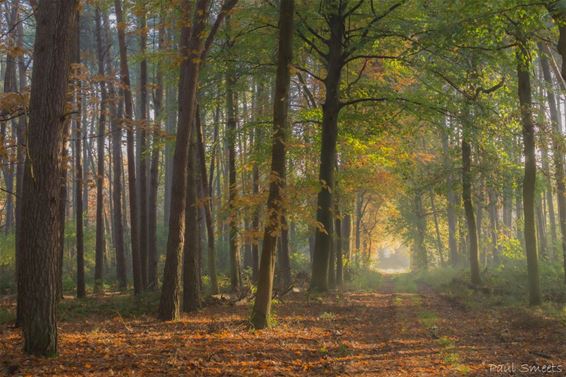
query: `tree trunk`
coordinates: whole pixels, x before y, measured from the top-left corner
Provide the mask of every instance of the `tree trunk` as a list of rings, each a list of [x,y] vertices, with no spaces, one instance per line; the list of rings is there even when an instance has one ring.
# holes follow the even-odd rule
[[[149,257],[148,252],[149,238],[148,215],[148,183],[147,174],[148,170],[147,151],[147,142],[148,114],[147,108],[148,104],[147,77],[147,61],[145,57],[147,33],[146,28],[146,10],[142,9],[138,18],[140,38],[140,52],[141,56],[140,67],[140,98],[139,102],[140,106],[140,129],[138,129],[140,142],[139,147],[141,153],[139,159],[139,178],[137,182],[139,186],[139,236],[142,289],[146,289],[148,285],[148,265]]]
[[[333,236],[332,229],[333,218],[332,213],[332,188],[334,184],[336,153],[336,147],[338,128],[338,117],[340,109],[340,85],[343,62],[343,41],[345,28],[343,15],[339,12],[328,15],[328,24],[330,28],[330,34],[327,70],[327,76],[324,82],[326,89],[326,97],[323,106],[323,112],[319,180],[321,186],[317,199],[317,221],[323,227],[315,230],[315,247],[313,257],[312,270],[311,289],[317,291],[326,291],[328,287],[328,282],[330,250]]]
[[[156,75],[156,88],[154,94],[154,105],[155,119],[152,140],[151,160],[148,205],[148,288],[153,290],[158,288],[158,264],[159,256],[157,246],[157,199],[159,180],[159,164],[160,148],[159,146],[161,125],[160,126],[163,109],[163,68],[160,62],[158,63]],[[164,20],[161,18],[159,29],[159,49],[162,50],[166,47],[164,45],[165,37]]]
[[[531,305],[540,305],[542,301],[540,288],[535,223],[535,195],[536,173],[535,136],[535,129],[532,117],[532,106],[530,76],[530,56],[525,41],[518,41],[517,60],[518,88],[518,94],[521,110],[521,114],[524,151],[524,160],[523,199],[524,226],[525,250],[526,248],[529,283],[529,301]]]
[[[210,294],[218,294],[219,290],[218,286],[216,264],[215,233],[214,222],[212,216],[212,194],[207,177],[206,166],[206,160],[204,146],[204,140],[203,125],[202,125],[200,112],[197,108],[197,137],[198,161],[200,172],[200,183],[202,187],[204,210],[207,233],[207,246],[208,268],[208,274],[210,282]]]
[[[14,196],[12,195],[14,183],[14,176],[13,159],[11,149],[8,149],[3,152],[5,155],[2,162],[2,171],[5,182],[5,187],[7,192],[6,199],[4,206],[5,216],[4,232],[7,236],[12,229],[14,224]],[[17,92],[16,64],[16,57],[8,50],[6,54],[6,59],[4,75],[4,93]],[[15,1],[11,6],[11,10],[6,3],[6,14],[8,30],[5,36],[8,44],[8,48],[14,47],[16,30],[16,22],[18,22],[18,15],[19,1]],[[17,132],[16,120],[0,123],[0,132],[2,145],[6,145],[6,135],[8,123],[12,123],[12,131]]]
[[[76,251],[77,265],[76,280],[77,290],[76,294],[78,298],[82,298],[86,297],[85,278],[84,245],[84,206],[85,202],[83,197],[84,193],[83,189],[85,182],[84,168],[81,161],[82,149],[82,140],[86,133],[86,129],[82,131],[81,112],[81,103],[82,99],[81,90],[80,79],[77,78],[74,90],[74,101],[76,108],[76,115],[74,119],[75,125],[75,156],[76,190],[75,194],[76,208]],[[73,39],[76,44],[73,51],[73,63],[80,63],[80,37],[78,36]],[[80,31],[77,28],[77,33]]]
[[[450,250],[450,265],[455,268],[458,263],[458,243],[456,239],[457,221],[456,209],[458,205],[458,200],[454,191],[454,180],[453,165],[450,156],[450,146],[447,132],[443,130],[441,135],[442,143],[442,150],[444,157],[444,162],[448,171],[448,184],[446,196],[447,203],[446,210],[446,215],[448,223],[448,247]],[[449,119],[445,120],[448,124]]]
[[[343,250],[342,227],[342,220],[340,216],[338,205],[336,205],[336,215],[334,231],[335,229],[335,244],[336,268],[336,280],[335,278],[336,287],[341,288],[343,284]]]
[[[256,329],[271,327],[271,302],[273,283],[275,259],[275,247],[278,236],[281,232],[283,216],[285,210],[283,206],[285,179],[286,181],[286,140],[288,132],[288,117],[290,74],[290,64],[292,60],[292,40],[293,30],[294,0],[280,0],[278,61],[274,102],[273,103],[273,127],[272,152],[269,195],[267,205],[267,217],[264,233],[256,298],[253,309],[251,321]]]
[[[537,232],[538,248],[540,257],[544,259],[548,259],[547,250],[546,232],[544,220],[543,209],[542,207],[543,203],[542,196],[535,194],[535,206],[536,226]]]
[[[351,265],[352,261],[351,252],[351,238],[352,218],[350,213],[347,213],[342,221],[342,229],[341,234],[343,241],[343,253],[346,263],[343,274],[344,275],[344,279],[349,281],[351,278]]]
[[[112,164],[113,186],[112,192],[114,233],[114,246],[116,250],[116,264],[118,284],[118,289],[123,291],[127,289],[127,278],[126,255],[124,240],[124,232],[122,202],[122,195],[123,191],[122,186],[122,169],[123,165],[122,160],[122,131],[118,120],[122,118],[122,106],[115,104],[116,93],[113,85],[109,85],[110,111],[112,134]],[[109,26],[108,14],[105,12],[103,17],[105,32],[105,43],[110,49],[111,45],[111,40]],[[110,51],[105,55],[107,68],[113,72]]]
[[[106,129],[106,106],[107,98],[105,81],[100,80],[100,104],[99,123],[97,139],[97,175],[96,214],[96,235],[95,258],[95,292],[101,292],[103,288],[103,271],[105,247],[104,210],[104,141]],[[97,7],[95,12],[96,24],[96,36],[98,68],[98,74],[103,78],[105,74],[104,63],[104,50],[102,38],[102,30],[100,10]]]
[[[63,225],[59,210],[61,175],[63,169],[61,155],[64,133],[66,93],[74,43],[77,34],[78,14],[78,2],[70,0],[57,2],[40,2],[35,9],[36,27],[34,50],[34,60],[41,63],[33,65],[29,118],[29,125],[27,131],[27,154],[22,189],[21,234],[26,236],[19,238],[19,246],[21,266],[18,270],[18,294],[20,298],[25,352],[33,355],[52,356],[57,353],[56,294],[56,264],[60,241],[60,229]]]
[[[479,262],[478,239],[476,224],[471,194],[472,188],[471,163],[471,149],[469,141],[470,135],[468,113],[463,124],[462,147],[462,196],[467,224],[469,245],[469,255],[471,274],[471,283],[478,286],[481,282]]]
[[[489,210],[490,224],[491,244],[491,248],[493,251],[493,261],[497,264],[500,260],[498,238],[499,224],[499,220],[497,210],[497,194],[494,188],[490,187],[488,190],[489,200]]]
[[[184,58],[181,67],[178,98],[178,126],[173,161],[169,226],[163,284],[158,316],[163,320],[173,320],[180,317],[180,305],[181,281],[180,277],[181,257],[184,247],[186,198],[187,190],[187,170],[190,135],[196,114],[196,94],[204,44],[204,40],[201,35],[205,30],[208,17],[208,0],[198,0],[196,6],[192,33],[188,25],[183,26],[181,36],[180,49]],[[185,19],[189,18],[191,7],[191,2],[187,0],[183,2],[183,12]]]
[[[127,161],[130,213],[130,230],[134,292],[137,295],[141,294],[143,289],[142,268],[139,243],[139,232],[136,184],[136,173],[134,143],[133,118],[133,107],[128,64],[124,19],[121,6],[121,0],[115,0],[115,7],[117,23],[120,61],[120,72],[122,88],[121,90],[124,100],[125,119],[123,124],[127,127]]]
[[[540,56],[540,61],[542,68],[544,79],[548,87],[546,91],[548,104],[550,111],[552,127],[552,145],[556,187],[559,221],[560,226],[564,267],[564,281],[566,284],[566,193],[564,167],[563,158],[564,154],[562,149],[561,140],[562,136],[560,130],[560,126],[558,112],[558,108],[555,97],[551,90],[552,86],[552,78],[549,67],[548,60],[543,52]],[[566,64],[563,62],[563,71]],[[563,38],[561,32],[561,39]]]
[[[173,163],[174,145],[171,143],[167,143],[165,147],[165,153],[164,157],[165,161],[165,171],[164,194],[164,216],[163,221],[164,225],[167,225],[170,217],[170,210],[173,173]],[[175,111],[176,91],[172,84],[167,85],[166,98],[166,110],[167,114],[166,125],[165,124],[167,136],[175,136],[176,132],[176,121],[177,116]]]
[[[440,263],[442,265],[444,265],[444,254],[442,238],[441,238],[439,222],[438,218],[438,214],[436,210],[436,207],[434,199],[434,192],[431,191],[430,196],[431,208],[433,216],[433,221],[434,221],[436,237],[437,249],[439,257]]]
[[[185,236],[184,251],[183,274],[183,311],[188,312],[194,311],[199,308],[201,303],[200,286],[200,228],[198,219],[199,215],[197,164],[197,142],[196,138],[197,132],[191,132],[191,139],[189,149],[189,156],[187,178],[187,197],[186,201],[187,207],[185,213]]]
[[[25,130],[27,127],[27,117],[21,116],[18,121],[17,140],[18,143],[17,152],[16,187],[17,198],[22,198],[23,192],[23,179],[25,168],[25,154],[24,150],[25,144]],[[15,254],[16,276],[19,276],[18,267],[19,269],[20,249],[19,249],[21,234],[21,223],[22,219],[21,212],[22,204],[20,199],[16,204],[16,214]],[[24,53],[18,59],[19,87],[20,92],[24,91],[27,85],[26,73],[27,69]],[[19,12],[17,12],[18,17],[17,24],[17,47],[24,50],[24,33],[22,23],[19,18]],[[16,320],[16,325],[22,325],[21,307],[21,294],[17,297]],[[60,293],[62,291],[62,274],[61,272],[58,285],[61,285]],[[62,266],[59,266],[59,271],[62,271]],[[18,290],[20,289],[18,279]],[[61,257],[60,263],[63,261]],[[60,245],[63,246],[63,241]]]
[[[236,150],[235,145],[237,129],[237,122],[235,114],[235,108],[236,102],[234,98],[235,74],[231,65],[228,66],[226,74],[226,134],[228,154],[229,200],[229,214],[230,218],[229,227],[229,233],[231,289],[235,292],[239,291],[241,287],[240,249],[239,238],[239,222],[238,209],[236,205],[238,198],[238,190],[236,178],[237,174],[236,167]],[[225,21],[229,26],[229,18]]]
[[[426,238],[426,214],[425,216],[422,200],[422,193],[416,192],[414,196],[415,225],[413,258],[413,265],[412,269],[415,271],[426,271],[428,266],[428,260],[427,251],[424,243]]]
[[[280,244],[278,250],[278,256],[277,261],[279,269],[278,268],[279,288],[280,292],[283,292],[287,290],[291,284],[291,270],[289,250],[289,233],[286,214],[284,212],[281,218],[281,225],[282,227],[280,237]]]

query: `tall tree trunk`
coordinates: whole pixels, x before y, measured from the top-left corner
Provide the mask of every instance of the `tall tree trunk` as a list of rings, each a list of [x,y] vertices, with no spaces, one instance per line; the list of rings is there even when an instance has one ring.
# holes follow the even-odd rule
[[[4,93],[17,92],[16,63],[16,56],[10,50],[14,45],[16,39],[14,34],[17,33],[16,26],[16,22],[18,22],[18,15],[19,1],[15,1],[11,6],[11,10],[6,3],[6,14],[8,30],[5,35],[8,46],[6,56],[6,61],[4,75]],[[5,186],[7,193],[4,208],[5,216],[4,231],[5,235],[9,234],[13,227],[14,221],[14,198],[12,194],[14,182],[14,176],[13,159],[11,149],[4,149],[5,157],[2,162],[2,171],[5,182]],[[16,120],[9,122],[3,122],[0,125],[0,132],[2,145],[6,145],[7,129],[8,124],[12,122],[12,132],[17,132]]]
[[[441,134],[442,144],[442,151],[446,168],[448,172],[448,185],[446,193],[447,206],[446,207],[446,215],[448,223],[448,247],[450,250],[450,265],[455,268],[458,263],[458,245],[456,233],[457,229],[457,220],[456,209],[458,205],[458,200],[454,188],[455,183],[454,180],[453,165],[450,156],[450,146],[447,131],[443,130]],[[447,118],[445,122],[449,123],[449,118]]]
[[[441,266],[446,262],[444,260],[444,255],[443,244],[441,236],[438,215],[436,208],[434,197],[435,193],[431,191],[430,196],[431,207],[435,228],[437,248],[438,253]]]
[[[343,274],[345,280],[351,280],[351,265],[352,261],[351,252],[351,235],[352,221],[352,217],[350,213],[346,213],[342,221],[342,229],[341,234],[343,242],[343,253],[346,263]]]
[[[123,124],[127,127],[127,161],[130,213],[130,229],[132,260],[133,277],[134,283],[134,293],[137,295],[141,294],[143,288],[142,267],[139,242],[138,206],[136,187],[136,174],[133,125],[133,106],[128,65],[127,48],[125,36],[125,30],[124,17],[122,13],[121,0],[115,0],[115,9],[117,22],[120,62],[120,73],[122,88],[122,93],[124,100],[125,119]]]
[[[122,110],[122,106],[116,103],[116,92],[113,84],[109,84],[108,87],[112,137],[112,172],[113,180],[112,192],[114,235],[114,245],[116,252],[116,270],[118,282],[118,289],[123,291],[127,289],[127,277],[126,252],[124,242],[124,229],[122,205],[123,205],[122,198],[123,189],[122,170],[123,166],[122,157],[122,132],[119,119],[123,117]],[[105,43],[110,49],[111,45],[111,41],[108,14],[104,12],[103,17],[105,33]],[[110,50],[104,55],[106,59],[106,65],[109,71],[113,72]]]
[[[158,62],[156,77],[156,88],[154,94],[154,106],[155,118],[153,127],[151,159],[148,205],[148,289],[157,289],[158,285],[158,272],[157,272],[159,256],[157,246],[157,196],[159,180],[159,163],[160,149],[158,145],[160,140],[161,118],[163,111],[163,66]],[[160,18],[159,35],[159,49],[164,50],[165,38],[164,20]]]
[[[414,195],[415,233],[414,232],[413,259],[412,257],[413,264],[412,269],[415,271],[426,271],[428,267],[428,257],[425,245],[426,233],[426,216],[422,201],[422,193],[417,191]]]
[[[551,116],[552,130],[552,145],[556,187],[559,221],[560,226],[564,267],[564,281],[566,284],[566,195],[565,178],[563,158],[564,155],[561,144],[561,140],[562,136],[560,130],[560,126],[558,112],[558,107],[556,103],[556,98],[551,90],[553,82],[548,61],[544,53],[539,55],[543,73],[543,77],[547,85],[546,94]],[[563,62],[563,71],[566,64]]]
[[[259,80],[256,89],[256,94],[254,98],[257,108],[255,112],[257,120],[262,119],[266,114],[266,102],[265,83],[261,80]],[[252,262],[252,280],[256,283],[258,279],[259,263],[259,241],[254,239],[251,246]],[[252,192],[254,196],[259,195],[259,187],[260,173],[257,161],[255,161],[252,170]],[[253,147],[255,152],[258,153],[263,143],[263,133],[261,127],[255,127],[254,134]],[[252,217],[252,230],[255,232],[259,232],[260,222],[260,215],[261,207],[257,206],[254,211]]]
[[[189,156],[187,178],[187,193],[185,217],[185,236],[184,251],[183,274],[183,311],[188,312],[194,311],[199,308],[201,303],[200,284],[200,254],[201,248],[199,216],[198,189],[197,154],[197,132],[191,132],[191,139],[189,149]]]
[[[469,141],[470,136],[469,119],[469,112],[467,112],[463,125],[462,146],[462,197],[465,213],[468,232],[469,248],[469,255],[471,274],[471,283],[477,285],[481,283],[479,262],[478,239],[476,224],[471,192],[472,192],[471,160],[471,149]]]
[[[544,259],[548,259],[547,249],[546,232],[545,221],[544,223],[543,207],[542,209],[543,203],[542,197],[543,193],[540,195],[535,194],[535,206],[536,226],[537,232],[538,248],[540,257]]]
[[[517,53],[518,95],[520,104],[524,150],[524,164],[523,195],[524,229],[525,247],[527,256],[527,260],[529,283],[529,301],[531,305],[540,305],[542,302],[539,279],[538,258],[536,240],[535,217],[535,195],[536,173],[535,136],[535,129],[532,117],[532,105],[530,75],[530,55],[527,49],[526,41],[518,40],[519,44]]]
[[[97,181],[96,208],[96,235],[95,258],[95,292],[101,292],[103,288],[103,271],[105,247],[104,208],[104,147],[106,127],[106,109],[107,95],[105,81],[101,79],[100,84],[100,104],[99,123],[97,139]],[[95,12],[96,24],[96,34],[98,69],[98,74],[103,78],[105,74],[104,61],[104,49],[102,37],[102,26],[100,10],[97,7]]]
[[[77,290],[76,294],[78,298],[82,298],[86,296],[85,279],[84,242],[84,209],[83,188],[85,184],[84,179],[84,171],[81,159],[82,151],[82,140],[86,133],[82,128],[86,123],[82,126],[81,115],[82,112],[81,107],[82,96],[81,91],[80,79],[76,79],[74,90],[74,101],[76,108],[76,115],[74,119],[75,127],[75,156],[76,190],[75,194],[76,208],[76,256],[77,260],[76,285]],[[73,50],[73,63],[79,64],[80,60],[80,34],[73,39],[76,44]],[[79,33],[79,28],[76,32]]]
[[[202,187],[202,192],[203,198],[201,198],[204,205],[205,218],[207,233],[207,246],[208,268],[208,274],[210,282],[210,294],[218,294],[219,290],[218,286],[216,264],[215,233],[214,222],[212,216],[212,194],[207,177],[206,166],[206,160],[204,146],[204,139],[203,126],[201,120],[201,115],[199,110],[197,110],[197,137],[198,161],[200,172],[200,183]]]
[[[499,220],[497,210],[497,194],[494,188],[490,187],[488,190],[489,200],[489,211],[490,223],[491,245],[491,249],[494,251],[492,256],[495,263],[499,263],[500,259],[499,250],[498,236],[499,226]]]
[[[139,102],[140,106],[140,118],[139,141],[140,141],[139,148],[141,152],[139,158],[139,176],[137,182],[139,186],[139,212],[140,260],[141,270],[142,288],[146,289],[148,285],[148,263],[149,259],[148,254],[149,237],[148,218],[148,183],[147,174],[148,170],[147,151],[147,143],[148,113],[147,108],[148,104],[147,77],[147,61],[145,57],[147,33],[146,28],[146,14],[145,5],[140,3],[142,8],[141,13],[138,19],[139,24],[140,42],[140,54],[142,55],[140,63],[140,98]]]
[[[340,206],[336,205],[336,209],[335,228],[334,226],[335,234],[335,245],[336,269],[336,287],[340,288],[343,284],[343,249],[342,226],[342,220],[340,216],[339,207]]]
[[[485,260],[485,245],[483,237],[483,226],[484,192],[484,181],[483,177],[479,174],[478,181],[478,185],[476,199],[476,204],[475,208],[476,212],[476,228],[478,243],[478,259],[481,267],[482,260]],[[482,162],[478,162],[478,164]]]
[[[165,158],[165,171],[164,194],[164,216],[163,221],[164,225],[167,225],[170,217],[170,210],[173,173],[173,163],[174,145],[171,143],[167,143],[165,147],[164,160]],[[166,132],[168,136],[174,136],[176,133],[176,121],[177,115],[175,110],[176,92],[172,84],[167,85],[166,96]]]
[[[291,284],[291,270],[289,250],[289,232],[286,214],[284,212],[281,219],[281,225],[282,227],[280,237],[280,244],[278,250],[278,256],[277,261],[279,269],[278,268],[279,288],[280,292],[283,292],[287,290]]]
[[[235,114],[235,108],[234,87],[236,83],[234,68],[229,64],[226,74],[226,134],[228,155],[229,203],[228,201],[230,219],[229,226],[230,267],[231,283],[231,288],[235,293],[241,289],[240,247],[239,238],[239,223],[238,208],[235,206],[238,199],[238,190],[236,178],[237,174],[236,167],[236,149],[235,145],[237,129],[237,120]],[[228,30],[230,22],[227,17],[226,22]]]
[[[315,247],[313,257],[312,269],[311,290],[326,291],[328,287],[328,282],[330,250],[333,236],[332,229],[333,222],[332,209],[333,204],[331,191],[334,186],[337,135],[338,131],[338,117],[340,109],[340,85],[343,62],[344,37],[345,29],[343,14],[340,14],[343,6],[339,5],[336,13],[328,14],[328,25],[330,29],[330,38],[328,42],[329,49],[328,54],[327,75],[324,82],[326,90],[326,97],[322,108],[323,112],[321,146],[319,177],[319,182],[321,186],[317,199],[317,220],[323,229],[317,227],[315,234]]]
[[[22,198],[23,192],[23,179],[25,168],[25,155],[24,151],[25,143],[25,137],[24,133],[27,126],[27,117],[22,116],[18,118],[17,141],[17,159],[16,182],[16,188],[17,198]],[[20,256],[21,221],[22,219],[21,212],[22,204],[20,199],[16,204],[16,215],[15,254],[16,276],[20,276],[18,271]],[[27,84],[26,74],[27,66],[24,54],[18,57],[18,65],[19,87],[20,92],[24,91]],[[24,33],[22,24],[19,17],[19,12],[17,12],[16,31],[17,29],[17,46],[22,52],[24,49]],[[21,307],[22,309],[21,299],[21,295],[17,295],[16,325],[22,325]],[[57,272],[60,277],[58,283],[61,287],[58,292],[62,292],[62,273]],[[62,271],[62,258],[60,258],[59,267],[59,271]],[[61,242],[61,251],[62,253],[63,242]],[[20,289],[18,280],[18,290]]]
[[[170,320],[177,319],[180,315],[180,305],[181,281],[180,277],[181,257],[184,247],[186,198],[187,190],[187,171],[190,135],[192,130],[196,113],[196,96],[200,69],[205,47],[203,34],[207,25],[209,0],[198,0],[195,7],[195,13],[192,24],[192,31],[187,23],[182,27],[180,46],[180,50],[184,58],[181,66],[178,98],[179,106],[177,135],[173,160],[169,228],[163,284],[158,316],[163,320]],[[183,2],[182,12],[185,19],[189,19],[191,12],[191,2],[187,0]]]
[[[18,270],[18,293],[20,297],[25,353],[44,356],[54,356],[57,352],[56,295],[56,287],[57,255],[60,243],[60,227],[63,226],[59,211],[61,175],[63,169],[61,155],[64,133],[66,92],[69,76],[71,57],[77,32],[78,16],[78,1],[69,0],[58,2],[39,2],[35,10],[36,24],[36,36],[34,46],[34,60],[41,63],[33,65],[29,118],[29,125],[27,131],[27,154],[22,190],[21,235],[27,235],[19,238],[19,246],[21,266]]]
[[[256,298],[253,309],[251,321],[255,328],[259,329],[271,326],[271,302],[273,283],[275,259],[275,249],[278,236],[281,232],[283,215],[285,210],[283,203],[284,195],[283,190],[286,182],[286,140],[288,132],[288,117],[290,74],[290,66],[292,59],[292,40],[293,30],[294,0],[280,0],[278,61],[274,102],[273,107],[273,127],[272,152],[269,195],[267,205],[267,217],[264,234]]]

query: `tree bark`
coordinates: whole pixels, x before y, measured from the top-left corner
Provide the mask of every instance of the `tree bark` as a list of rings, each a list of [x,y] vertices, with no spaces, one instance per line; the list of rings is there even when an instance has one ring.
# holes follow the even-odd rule
[[[196,6],[192,32],[187,24],[182,28],[180,46],[181,52],[184,58],[181,67],[178,98],[179,106],[177,135],[173,159],[169,231],[167,243],[166,260],[164,270],[164,278],[158,316],[163,320],[173,320],[180,317],[180,305],[181,281],[180,276],[181,256],[184,249],[186,197],[187,191],[187,170],[190,136],[196,113],[196,94],[201,63],[204,41],[201,35],[205,30],[208,17],[208,0],[198,0]],[[187,20],[191,12],[191,2],[187,0],[183,2],[183,13]]]
[[[430,194],[430,199],[431,207],[433,218],[435,228],[436,238],[437,249],[439,257],[440,262],[441,266],[445,264],[444,257],[443,243],[441,236],[438,215],[435,203],[434,196],[435,195],[432,190]]]
[[[414,205],[415,227],[413,246],[413,255],[412,259],[413,263],[412,269],[415,271],[426,271],[428,267],[428,257],[425,245],[426,233],[426,214],[424,213],[424,209],[422,201],[422,193],[418,191],[414,193]]]
[[[20,297],[25,353],[49,357],[57,353],[56,292],[56,264],[60,241],[60,229],[63,225],[59,210],[62,163],[61,155],[64,133],[66,92],[68,83],[72,51],[77,33],[78,15],[78,1],[70,1],[40,2],[35,9],[36,25],[36,36],[34,46],[34,60],[41,63],[33,65],[29,118],[29,125],[27,131],[27,153],[22,190],[21,235],[27,235],[18,239],[21,261],[21,265],[18,271],[18,293]]]
[[[335,228],[334,226],[335,234],[335,244],[336,268],[336,280],[335,278],[336,287],[341,288],[343,284],[343,269],[343,249],[342,226],[342,220],[340,216],[339,209],[338,205],[336,205],[336,209]]]
[[[157,272],[159,256],[157,246],[157,197],[159,181],[159,169],[160,147],[159,147],[161,124],[161,118],[163,111],[163,96],[164,92],[163,87],[163,68],[161,63],[158,63],[156,75],[156,88],[154,94],[154,108],[155,116],[153,128],[149,187],[148,208],[148,289],[158,289],[158,272]],[[164,20],[160,18],[159,35],[159,49],[164,50],[165,38]]]
[[[563,158],[564,154],[562,148],[560,126],[558,112],[558,108],[554,94],[551,90],[553,82],[548,61],[544,53],[540,53],[540,61],[543,73],[544,80],[547,85],[546,94],[551,117],[552,129],[551,135],[555,176],[556,189],[558,208],[559,222],[561,233],[561,240],[563,256],[564,270],[564,281],[566,284],[566,195],[565,178]],[[563,67],[566,65],[564,62]]]
[[[147,77],[147,61],[145,57],[147,33],[146,28],[146,14],[145,5],[141,4],[143,8],[138,19],[139,24],[141,61],[140,62],[140,97],[139,101],[140,117],[139,139],[140,143],[139,147],[140,151],[139,162],[139,178],[137,182],[139,186],[139,215],[140,257],[142,288],[145,289],[148,287],[148,270],[149,256],[148,252],[149,238],[148,215],[148,180],[147,174],[148,170],[147,145],[148,113],[147,108],[148,104]]]
[[[538,258],[536,240],[535,217],[535,195],[536,173],[535,136],[535,129],[532,117],[532,105],[530,75],[530,55],[527,49],[526,42],[519,40],[519,44],[517,52],[518,94],[521,112],[522,130],[523,137],[524,157],[523,202],[525,247],[527,259],[529,286],[529,301],[531,305],[540,305],[542,302],[539,278]]]
[[[104,149],[106,126],[106,116],[107,94],[105,80],[100,80],[100,104],[99,123],[97,139],[97,174],[96,213],[96,234],[95,257],[95,292],[101,292],[103,288],[103,274],[105,247],[104,208]],[[95,11],[96,25],[96,36],[98,68],[98,73],[101,77],[105,76],[103,43],[102,36],[102,26],[100,10],[97,7]]]
[[[189,149],[189,156],[187,178],[187,207],[185,213],[185,235],[184,252],[183,275],[183,311],[188,312],[194,311],[199,308],[201,303],[200,284],[200,256],[201,252],[198,193],[197,152],[198,154],[196,136],[198,132],[191,132],[191,139]]]
[[[469,248],[469,255],[471,274],[471,280],[472,284],[479,285],[481,282],[479,262],[478,239],[476,224],[471,192],[472,192],[471,160],[470,131],[468,121],[469,113],[467,113],[463,125],[462,146],[462,195],[468,232]]]
[[[201,198],[204,205],[205,218],[207,233],[207,246],[208,268],[208,274],[210,282],[210,288],[211,294],[218,294],[219,290],[218,286],[216,264],[215,233],[214,222],[212,216],[212,194],[207,177],[205,152],[204,147],[204,140],[203,125],[202,125],[200,112],[197,108],[197,133],[198,161],[200,172],[200,183],[202,187],[203,198]]]
[[[122,119],[122,106],[116,103],[116,94],[114,86],[111,83],[108,87],[112,137],[112,171],[113,181],[112,192],[114,235],[114,245],[116,252],[116,270],[118,282],[118,289],[123,291],[127,289],[127,277],[126,254],[124,242],[124,229],[122,205],[123,205],[122,198],[123,189],[122,170],[123,166],[122,155],[122,132],[119,119]],[[111,40],[109,26],[108,14],[105,12],[103,15],[105,34],[105,43],[110,49],[111,45]],[[106,65],[109,71],[113,71],[110,51],[106,55]]]
[[[231,279],[231,290],[235,292],[240,291],[242,283],[241,279],[239,229],[239,222],[238,209],[236,205],[238,198],[238,190],[236,176],[237,176],[236,165],[236,150],[235,145],[237,129],[237,120],[235,114],[235,108],[234,87],[236,83],[234,68],[229,64],[226,74],[226,132],[228,156],[228,165],[229,215],[230,219],[229,224],[230,271]],[[226,22],[228,30],[230,22],[227,17]]]
[[[278,236],[281,232],[282,224],[282,217],[284,213],[284,189],[286,177],[286,140],[288,132],[288,117],[290,74],[290,66],[292,59],[292,47],[294,4],[294,0],[281,0],[279,18],[279,39],[277,71],[275,93],[273,108],[273,131],[269,195],[267,205],[267,218],[264,233],[256,298],[253,309],[251,321],[256,329],[271,327],[271,302],[273,283],[275,259],[275,249]]]
[[[286,214],[284,213],[281,219],[281,225],[282,227],[280,237],[280,242],[278,250],[278,256],[277,261],[279,269],[278,268],[279,288],[280,292],[283,292],[287,290],[291,284],[291,270],[289,250],[289,232]]]
[[[315,247],[313,257],[312,270],[311,289],[317,291],[328,291],[328,283],[330,250],[333,236],[332,229],[333,222],[332,209],[333,204],[332,197],[332,189],[334,185],[337,134],[338,130],[338,117],[340,109],[340,83],[343,64],[344,35],[345,31],[344,18],[342,13],[343,7],[339,5],[336,13],[328,14],[328,25],[330,29],[330,37],[328,44],[327,76],[324,82],[326,89],[326,97],[322,108],[323,112],[319,180],[321,186],[317,199],[317,221],[323,227],[315,229]]]
[[[120,62],[120,74],[122,86],[122,94],[124,98],[124,111],[125,119],[123,123],[127,129],[127,161],[130,213],[130,231],[131,243],[132,263],[134,286],[134,294],[139,295],[143,290],[142,266],[139,243],[139,234],[140,230],[138,222],[138,205],[136,187],[136,172],[134,142],[133,117],[133,105],[130,82],[125,34],[125,30],[124,17],[122,13],[121,0],[115,0],[115,5],[116,17],[118,25],[118,35]]]

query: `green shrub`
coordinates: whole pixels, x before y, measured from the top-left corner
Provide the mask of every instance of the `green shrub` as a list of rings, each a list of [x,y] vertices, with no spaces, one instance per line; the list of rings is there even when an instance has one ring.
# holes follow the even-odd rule
[[[346,282],[346,286],[348,289],[364,291],[374,291],[378,289],[381,285],[382,281],[382,275],[378,271],[365,267],[361,267],[350,270],[351,280]]]

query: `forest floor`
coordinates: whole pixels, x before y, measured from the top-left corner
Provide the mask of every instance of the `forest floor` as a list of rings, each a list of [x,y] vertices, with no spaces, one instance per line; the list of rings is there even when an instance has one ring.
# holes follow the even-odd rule
[[[393,277],[384,277],[380,290],[367,292],[346,292],[314,297],[301,293],[291,293],[279,301],[275,308],[278,323],[273,330],[251,331],[246,320],[250,312],[250,305],[216,305],[207,307],[195,314],[185,315],[181,321],[164,323],[147,314],[124,316],[114,304],[120,298],[110,296],[96,297],[85,300],[65,300],[66,310],[61,315],[58,357],[49,359],[28,357],[23,354],[20,331],[9,324],[0,324],[0,375],[29,376],[338,376],[427,376],[566,375],[566,325],[531,309],[504,306],[468,305],[464,302],[434,290],[426,283],[418,283],[413,293],[404,293]],[[154,306],[156,302],[142,302],[140,310]]]

